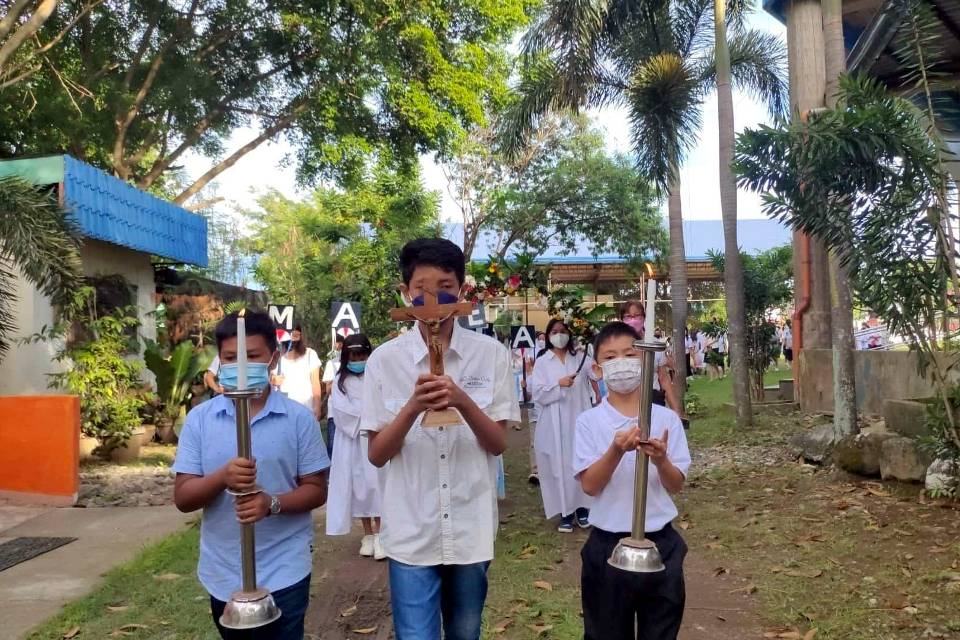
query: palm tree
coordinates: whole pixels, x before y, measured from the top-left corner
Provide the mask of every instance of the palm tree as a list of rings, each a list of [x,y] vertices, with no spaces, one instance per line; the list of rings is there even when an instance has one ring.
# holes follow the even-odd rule
[[[15,301],[14,286],[17,271],[41,292],[50,298],[55,307],[65,307],[80,289],[82,282],[82,270],[79,253],[79,234],[55,199],[19,177],[0,177],[0,359],[8,351],[14,329],[13,305]]]
[[[724,290],[728,321],[734,401],[738,426],[745,427],[752,423],[752,408],[750,392],[750,373],[746,351],[746,316],[743,269],[737,235],[737,186],[732,167],[735,132],[731,75],[731,63],[726,30],[726,0],[715,0],[714,16],[715,34],[715,66],[718,103],[719,157],[719,180],[721,207],[724,233]]]
[[[552,0],[524,38],[522,78],[516,100],[507,116],[507,149],[518,150],[546,113],[561,108],[624,106],[629,110],[637,168],[667,197],[670,234],[670,264],[674,346],[681,349],[684,343],[687,306],[687,282],[680,199],[680,166],[697,139],[701,124],[702,100],[717,81],[715,59],[710,29],[713,25],[713,0]],[[746,11],[742,2],[732,2],[727,22],[734,28],[729,44],[730,80],[765,102],[773,113],[780,114],[787,111],[788,97],[785,79],[785,51],[779,38],[745,28],[742,21]],[[683,374],[676,381],[681,399],[686,385]]]

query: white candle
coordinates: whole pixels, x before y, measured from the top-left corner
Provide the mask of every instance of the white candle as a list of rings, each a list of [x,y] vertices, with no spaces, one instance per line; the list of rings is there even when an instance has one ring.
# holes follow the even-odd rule
[[[237,359],[238,367],[237,382],[239,390],[247,390],[247,358],[246,335],[244,312],[242,310],[238,316],[237,325]]]
[[[646,303],[644,333],[644,340],[649,342],[653,340],[655,328],[655,309],[656,287],[656,280],[650,277],[648,280]]]

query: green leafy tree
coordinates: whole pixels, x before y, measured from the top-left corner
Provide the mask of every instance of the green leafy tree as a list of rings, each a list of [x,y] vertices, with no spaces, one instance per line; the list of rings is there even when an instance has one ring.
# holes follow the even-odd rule
[[[387,148],[400,164],[413,164],[421,151],[449,148],[462,134],[462,126],[483,122],[486,105],[497,102],[504,92],[507,69],[505,49],[515,30],[526,22],[527,0],[461,4],[409,2],[302,3],[291,0],[191,0],[179,4],[153,0],[105,0],[79,16],[74,3],[60,2],[35,35],[40,43],[58,42],[55,56],[44,56],[42,68],[0,96],[0,153],[7,155],[67,151],[141,187],[163,192],[183,204],[250,151],[282,134],[294,145],[301,178],[348,179],[361,175],[366,157]],[[211,158],[211,167],[195,180],[184,180],[179,168],[190,153]],[[240,147],[227,153],[225,142],[232,133],[245,128],[253,131]]]
[[[50,299],[55,306],[61,307],[69,303],[81,285],[83,276],[79,253],[79,233],[52,195],[17,177],[0,177],[0,359],[8,351],[14,329],[13,306],[16,300],[14,281],[18,273]]]
[[[353,188],[345,190],[320,189],[302,202],[292,201],[274,192],[263,196],[259,202],[262,211],[252,214],[255,226],[251,247],[259,258],[255,271],[256,279],[263,284],[272,298],[297,305],[298,315],[311,339],[327,341],[331,303],[337,300],[361,302],[362,308],[362,329],[373,338],[383,338],[393,328],[388,311],[397,305],[397,287],[401,281],[398,264],[399,250],[408,241],[417,237],[436,235],[439,203],[438,193],[425,191],[418,174],[397,174],[379,166],[369,178]]]
[[[792,246],[786,245],[750,255],[742,252],[739,257],[743,269],[746,361],[748,369],[749,390],[757,401],[762,401],[764,394],[764,374],[779,355],[780,349],[776,336],[776,326],[770,319],[770,312],[789,303],[793,296],[793,255]],[[729,322],[721,320],[715,322],[711,320],[700,327],[708,335],[715,336],[723,332],[729,332]],[[727,266],[725,253],[711,253],[710,257],[714,268],[723,273]]]
[[[687,282],[682,230],[679,169],[688,151],[696,144],[701,123],[701,107],[706,94],[714,87],[717,79],[712,37],[714,0],[651,0],[647,2],[555,0],[548,3],[526,36],[518,100],[512,103],[505,132],[509,150],[518,154],[547,113],[560,109],[612,105],[625,106],[631,119],[634,154],[639,172],[653,183],[659,194],[667,196],[670,237],[670,269],[674,343],[683,344],[687,310]],[[784,112],[787,104],[783,45],[778,38],[743,27],[746,3],[733,2],[728,13],[730,71],[732,84],[765,101],[773,112]],[[677,377],[679,396],[685,389],[685,377]]]

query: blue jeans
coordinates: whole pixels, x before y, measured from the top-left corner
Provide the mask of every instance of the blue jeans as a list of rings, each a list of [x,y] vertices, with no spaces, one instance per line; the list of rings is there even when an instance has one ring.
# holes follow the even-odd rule
[[[332,459],[333,446],[334,442],[334,438],[336,429],[334,419],[328,417],[327,422],[327,435],[325,439],[326,448],[327,448],[328,457]]]
[[[442,627],[444,640],[478,640],[480,636],[482,613],[487,592],[487,573],[490,562],[483,562],[465,565],[449,565],[417,566],[404,564],[391,559],[389,563],[389,574],[392,612],[397,640],[440,640]]]
[[[275,591],[272,595],[282,614],[280,619],[266,626],[251,630],[233,630],[222,627],[219,622],[226,603],[211,596],[211,611],[222,640],[304,640],[304,620],[309,601],[311,575],[307,577],[291,586]]]

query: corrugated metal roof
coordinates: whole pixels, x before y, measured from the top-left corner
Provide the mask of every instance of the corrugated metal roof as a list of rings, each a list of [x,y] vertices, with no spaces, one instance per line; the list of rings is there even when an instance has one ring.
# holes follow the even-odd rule
[[[41,158],[0,161],[0,175],[19,175],[36,184],[63,184],[63,201],[85,236],[173,260],[203,267],[207,266],[207,222],[205,218],[138,189],[121,180],[69,156],[50,156]]]

